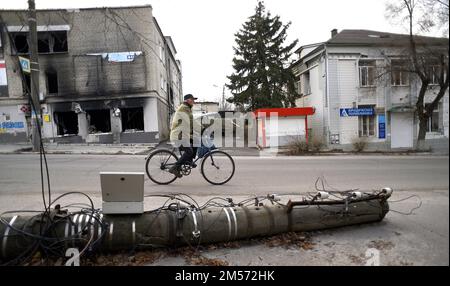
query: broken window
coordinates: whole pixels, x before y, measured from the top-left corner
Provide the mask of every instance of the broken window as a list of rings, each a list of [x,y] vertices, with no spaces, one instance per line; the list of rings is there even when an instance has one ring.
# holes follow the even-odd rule
[[[24,72],[23,76],[23,80],[22,82],[23,92],[24,94],[28,94],[31,93],[31,78],[29,74],[25,74]]]
[[[57,94],[58,92],[58,84],[57,73],[53,71],[48,71],[47,73],[46,71],[47,87],[48,94]]]
[[[68,51],[67,38],[67,31],[53,31],[49,32],[38,32],[38,53],[53,53],[66,52]]]
[[[53,53],[68,52],[67,31],[51,31],[47,32],[37,32],[38,53]],[[11,33],[14,45],[13,52],[15,51],[18,54],[29,54],[28,36],[28,32],[17,32],[15,33]]]
[[[11,34],[13,41],[13,45],[14,45],[13,49],[13,53],[22,54],[28,54],[29,52],[29,47],[28,43],[27,36],[28,33],[24,32],[21,32],[17,33],[13,33]]]
[[[54,53],[61,52],[66,52],[68,51],[67,32],[65,31],[52,31],[51,34],[53,41],[53,51]]]
[[[106,133],[111,131],[110,109],[104,109],[102,110],[93,110],[87,111],[87,114],[89,126],[89,133]]]
[[[127,108],[121,109],[122,131],[143,131],[144,129],[144,121],[143,110],[142,106],[137,108]]]
[[[56,125],[57,125],[57,134],[60,135],[77,135],[78,133],[78,117],[76,113],[72,111],[68,111],[70,112],[55,112],[53,117]]]
[[[48,33],[46,32],[39,32],[37,33],[38,43],[38,53],[50,53],[50,38]]]

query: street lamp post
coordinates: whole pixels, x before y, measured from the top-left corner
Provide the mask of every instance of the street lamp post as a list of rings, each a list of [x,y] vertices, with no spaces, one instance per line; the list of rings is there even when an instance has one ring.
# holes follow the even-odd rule
[[[222,87],[222,91],[221,104],[219,104],[219,110],[222,109],[222,111],[226,111],[225,104],[225,84],[223,84]],[[213,87],[219,88],[219,86],[215,84],[213,84]]]

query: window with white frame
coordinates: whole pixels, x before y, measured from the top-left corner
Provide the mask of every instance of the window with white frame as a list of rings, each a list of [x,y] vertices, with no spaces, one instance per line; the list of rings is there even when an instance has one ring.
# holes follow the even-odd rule
[[[164,65],[165,63],[165,50],[163,45],[160,41],[159,44],[159,56],[161,60],[163,63]]]
[[[428,119],[427,126],[427,132],[440,132],[439,115],[439,106],[436,106],[435,108]]]
[[[439,81],[440,73],[441,70],[439,65],[430,65],[427,70],[429,79],[430,79],[430,85],[439,85]]]
[[[359,71],[360,87],[374,87],[375,85],[376,73],[376,61],[374,60],[360,60],[359,63]]]
[[[311,94],[310,77],[310,72],[308,71],[302,74],[302,78],[301,83],[303,83],[301,92],[303,95],[307,95]]]
[[[297,78],[294,84],[295,90],[297,93],[301,94],[301,90],[300,86],[301,88],[301,83],[299,78]]]
[[[403,61],[397,61],[393,60],[391,63],[391,85],[394,86],[408,86],[409,84],[409,75],[408,68],[405,62]]]
[[[359,116],[359,137],[370,137],[375,136],[376,130],[375,125],[376,127],[376,115],[374,114],[372,115]],[[357,108],[374,108],[374,106],[360,106]]]
[[[167,82],[163,75],[161,75],[160,78],[160,86],[163,91],[167,91],[166,89],[167,85]]]

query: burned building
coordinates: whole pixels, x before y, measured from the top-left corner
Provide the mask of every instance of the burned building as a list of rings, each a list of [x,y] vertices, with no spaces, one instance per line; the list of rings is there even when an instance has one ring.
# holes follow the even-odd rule
[[[149,143],[160,142],[168,137],[170,117],[181,100],[182,93],[181,74],[181,64],[175,57],[177,52],[171,37],[164,36],[156,20],[152,14],[152,6],[140,6],[112,8],[63,9],[37,10],[37,31],[40,74],[40,95],[43,123],[43,137],[50,142],[79,143]],[[17,57],[29,57],[29,37],[26,10],[0,10],[0,142],[21,142],[29,140],[31,111],[27,94],[30,84],[30,76],[22,71]]]

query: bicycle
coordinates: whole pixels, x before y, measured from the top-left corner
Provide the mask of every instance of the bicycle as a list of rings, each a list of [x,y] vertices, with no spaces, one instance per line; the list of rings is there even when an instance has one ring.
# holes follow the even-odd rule
[[[235,164],[233,159],[229,154],[214,147],[209,148],[202,145],[196,155],[200,155],[192,162],[183,164],[180,171],[183,176],[189,176],[192,170],[198,165],[195,163],[202,159],[201,166],[201,173],[205,180],[211,184],[216,185],[222,185],[228,182],[233,177],[235,170]],[[171,149],[157,149],[150,153],[146,159],[146,172],[151,181],[160,185],[168,185],[177,179],[178,177],[168,171],[177,162],[179,157],[175,153],[177,148],[181,157],[183,152],[178,148],[175,147]]]

